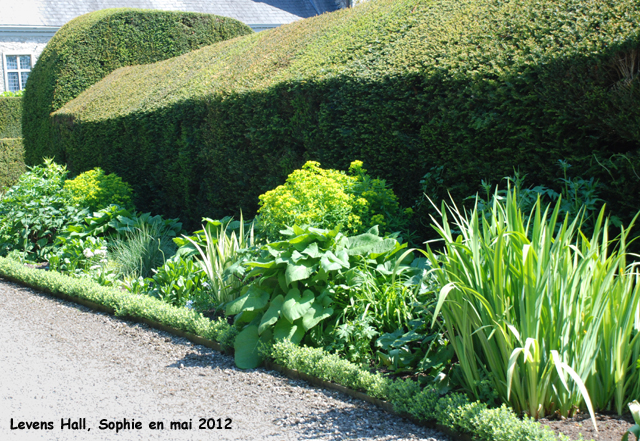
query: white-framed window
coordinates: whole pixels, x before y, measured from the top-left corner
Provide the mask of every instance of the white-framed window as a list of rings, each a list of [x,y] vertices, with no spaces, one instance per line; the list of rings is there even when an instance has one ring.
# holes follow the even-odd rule
[[[32,68],[33,58],[31,54],[18,53],[14,54],[8,53],[3,53],[4,69],[5,90],[14,92],[19,91],[24,89],[29,75]]]

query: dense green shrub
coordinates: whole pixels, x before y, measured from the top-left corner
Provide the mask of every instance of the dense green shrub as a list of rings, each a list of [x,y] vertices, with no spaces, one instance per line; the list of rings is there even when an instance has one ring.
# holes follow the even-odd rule
[[[639,10],[634,0],[565,0],[559,8],[557,0],[380,0],[219,44],[149,66],[128,67],[118,70],[57,112],[54,118],[70,167],[75,173],[98,166],[116,172],[132,185],[141,200],[139,206],[197,223],[202,216],[223,216],[240,207],[250,214],[257,208],[257,196],[283,183],[287,175],[310,159],[332,169],[346,169],[352,160],[360,158],[371,175],[386,179],[406,207],[419,196],[419,180],[433,168],[442,166],[438,194],[445,197],[448,188],[457,199],[475,193],[482,178],[495,182],[519,167],[532,183],[552,183],[563,173],[556,165],[560,158],[572,163],[574,176],[593,176],[609,187],[602,197],[630,218],[635,197],[640,191],[638,148],[640,143],[637,63]]]
[[[22,173],[26,171],[26,168],[24,162],[24,148],[22,138],[7,139],[0,139],[0,193],[5,188],[9,187],[15,184]]]
[[[28,172],[21,175],[17,183],[8,190],[0,202],[0,254],[5,255],[13,250],[26,253],[28,258],[38,260],[46,259],[52,250],[58,232],[64,230],[67,225],[79,223],[86,213],[74,204],[69,193],[62,188],[68,170],[49,159],[43,165],[30,167]]]
[[[22,97],[0,97],[0,139],[7,138],[18,138],[22,137]]]
[[[127,209],[133,209],[131,187],[119,177],[113,173],[106,175],[103,170],[99,168],[94,169],[83,173],[72,180],[66,180],[63,187],[72,194],[73,201],[82,207],[87,208],[92,211],[97,211],[113,204],[118,205]]]
[[[270,238],[281,238],[280,231],[288,226],[299,225],[307,225],[318,228],[332,229],[339,225],[345,234],[359,234],[378,224],[381,232],[393,232],[406,226],[406,220],[391,189],[387,188],[385,182],[378,179],[372,179],[362,167],[362,161],[352,161],[348,174],[334,170],[323,170],[318,162],[308,161],[302,168],[291,173],[285,183],[259,197],[261,206],[259,212],[262,229]]]
[[[23,119],[26,150],[26,162],[31,165],[41,163],[43,157],[54,157],[59,161],[64,161],[64,155],[52,141],[50,131],[50,114],[116,69],[123,66],[151,63],[180,55],[217,42],[253,32],[249,27],[234,19],[207,14],[172,11],[162,11],[120,8],[95,11],[81,16],[64,25],[48,43],[29,76],[29,86],[24,95],[24,115]]]

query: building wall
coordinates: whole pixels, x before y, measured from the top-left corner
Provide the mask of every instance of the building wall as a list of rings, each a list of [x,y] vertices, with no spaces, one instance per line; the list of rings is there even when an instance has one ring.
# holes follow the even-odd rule
[[[32,66],[35,65],[35,62],[43,50],[50,37],[29,37],[21,40],[20,38],[15,37],[4,37],[0,39],[0,55],[1,59],[0,64],[0,92],[6,91],[4,68],[5,70],[4,54],[7,53],[11,54],[30,55],[32,56]]]

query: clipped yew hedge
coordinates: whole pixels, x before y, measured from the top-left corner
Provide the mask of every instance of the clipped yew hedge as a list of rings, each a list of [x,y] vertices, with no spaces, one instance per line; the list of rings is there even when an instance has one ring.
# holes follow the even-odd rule
[[[64,25],[49,42],[40,56],[29,77],[29,85],[24,95],[24,115],[23,120],[27,162],[33,165],[42,162],[43,157],[54,156],[60,161],[64,161],[64,154],[50,138],[50,114],[116,69],[124,66],[146,64],[174,57],[217,42],[253,32],[248,26],[234,19],[209,14],[124,8],[100,10],[83,15]]]
[[[21,119],[22,115],[22,97],[0,97],[0,139],[7,138],[20,138],[22,135]]]
[[[22,173],[26,171],[24,160],[24,153],[23,140],[20,138],[0,138],[0,194],[4,192],[5,189],[15,184]]]
[[[139,198],[137,206],[197,223],[203,215],[220,216],[241,208],[247,213],[257,209],[258,195],[284,182],[286,175],[309,159],[320,161],[324,168],[346,169],[352,160],[361,159],[371,175],[387,179],[406,206],[420,196],[419,180],[434,167],[444,166],[436,183],[459,198],[477,192],[482,178],[495,182],[519,167],[531,183],[552,184],[561,174],[558,159],[570,161],[572,176],[593,175],[610,185],[606,197],[615,209],[628,213],[637,210],[636,196],[640,190],[640,111],[638,67],[640,9],[635,0],[379,0],[212,46],[151,65],[121,68],[54,113],[56,137],[74,174],[98,166],[132,184]]]

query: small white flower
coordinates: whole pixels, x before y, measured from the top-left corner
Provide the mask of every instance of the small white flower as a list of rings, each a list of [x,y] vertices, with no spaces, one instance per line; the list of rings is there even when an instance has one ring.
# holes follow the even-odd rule
[[[634,420],[637,425],[640,425],[640,402],[639,404],[637,400],[634,401],[628,404]]]
[[[188,300],[185,305],[186,308],[189,309],[194,309],[193,306],[193,301],[189,300]]]
[[[86,258],[88,259],[94,257],[94,254],[90,249],[86,248],[88,249],[84,249],[83,253]]]
[[[100,265],[93,265],[95,266],[91,266],[90,269],[91,270],[95,270],[100,269]]]
[[[94,252],[95,255],[100,256],[105,256],[107,254],[107,250],[104,248],[100,248]]]

